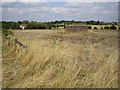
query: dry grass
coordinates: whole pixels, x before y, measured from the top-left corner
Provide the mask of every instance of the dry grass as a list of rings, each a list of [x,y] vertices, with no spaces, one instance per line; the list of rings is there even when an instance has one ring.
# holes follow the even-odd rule
[[[0,28],[0,90],[2,87],[2,30]]]
[[[56,31],[15,31],[16,38],[25,44],[28,45],[28,50],[27,54],[25,54],[25,50],[21,47],[17,46],[17,50],[15,46],[11,46],[4,50],[3,55],[3,77],[4,75],[3,87],[26,88],[24,87],[31,88],[84,88],[117,88],[118,86],[118,74],[117,70],[118,66],[117,67],[118,59],[117,38],[117,32],[110,31],[111,38],[109,39],[110,36],[104,34],[103,37],[101,32],[96,34],[96,33],[87,32],[83,33],[69,33],[71,34],[63,33],[59,33]],[[97,42],[99,39],[103,38],[104,35],[105,39],[105,40]],[[4,43],[4,47],[5,47],[7,43]],[[72,40],[74,41],[72,44]],[[97,40],[94,42],[92,41]],[[92,36],[97,36],[95,37]],[[18,51],[19,48],[19,53]]]

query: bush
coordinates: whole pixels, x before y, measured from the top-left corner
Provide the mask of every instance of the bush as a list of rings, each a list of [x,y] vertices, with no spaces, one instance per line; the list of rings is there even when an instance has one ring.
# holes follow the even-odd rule
[[[94,29],[99,29],[96,27],[94,27]]]
[[[113,25],[109,28],[112,29],[117,29],[116,26]]]
[[[88,29],[92,29],[91,25],[90,27],[89,25]]]
[[[2,34],[6,36],[13,34],[12,33],[10,30],[6,29],[2,29]]]
[[[103,27],[100,28],[103,29]]]
[[[120,26],[118,29],[120,30]]]
[[[106,26],[105,25],[104,29],[110,29],[110,27]]]

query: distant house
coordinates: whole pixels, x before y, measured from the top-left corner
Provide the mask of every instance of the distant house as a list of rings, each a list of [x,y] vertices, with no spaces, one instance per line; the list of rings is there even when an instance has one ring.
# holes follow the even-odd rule
[[[84,24],[80,25],[67,25],[66,27],[66,31],[69,32],[75,32],[88,31],[88,26]]]
[[[27,26],[27,24],[21,24],[20,27],[23,31]]]

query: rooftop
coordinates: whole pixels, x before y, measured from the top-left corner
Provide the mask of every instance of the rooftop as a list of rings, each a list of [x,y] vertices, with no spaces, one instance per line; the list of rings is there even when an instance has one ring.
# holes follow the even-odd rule
[[[19,26],[27,26],[29,24],[22,24]]]

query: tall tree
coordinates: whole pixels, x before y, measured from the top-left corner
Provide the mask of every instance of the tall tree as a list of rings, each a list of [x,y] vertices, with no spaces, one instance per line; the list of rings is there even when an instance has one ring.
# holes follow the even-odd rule
[[[23,24],[28,24],[30,22],[27,20],[23,20]]]
[[[22,24],[22,21],[18,21],[18,24]]]

